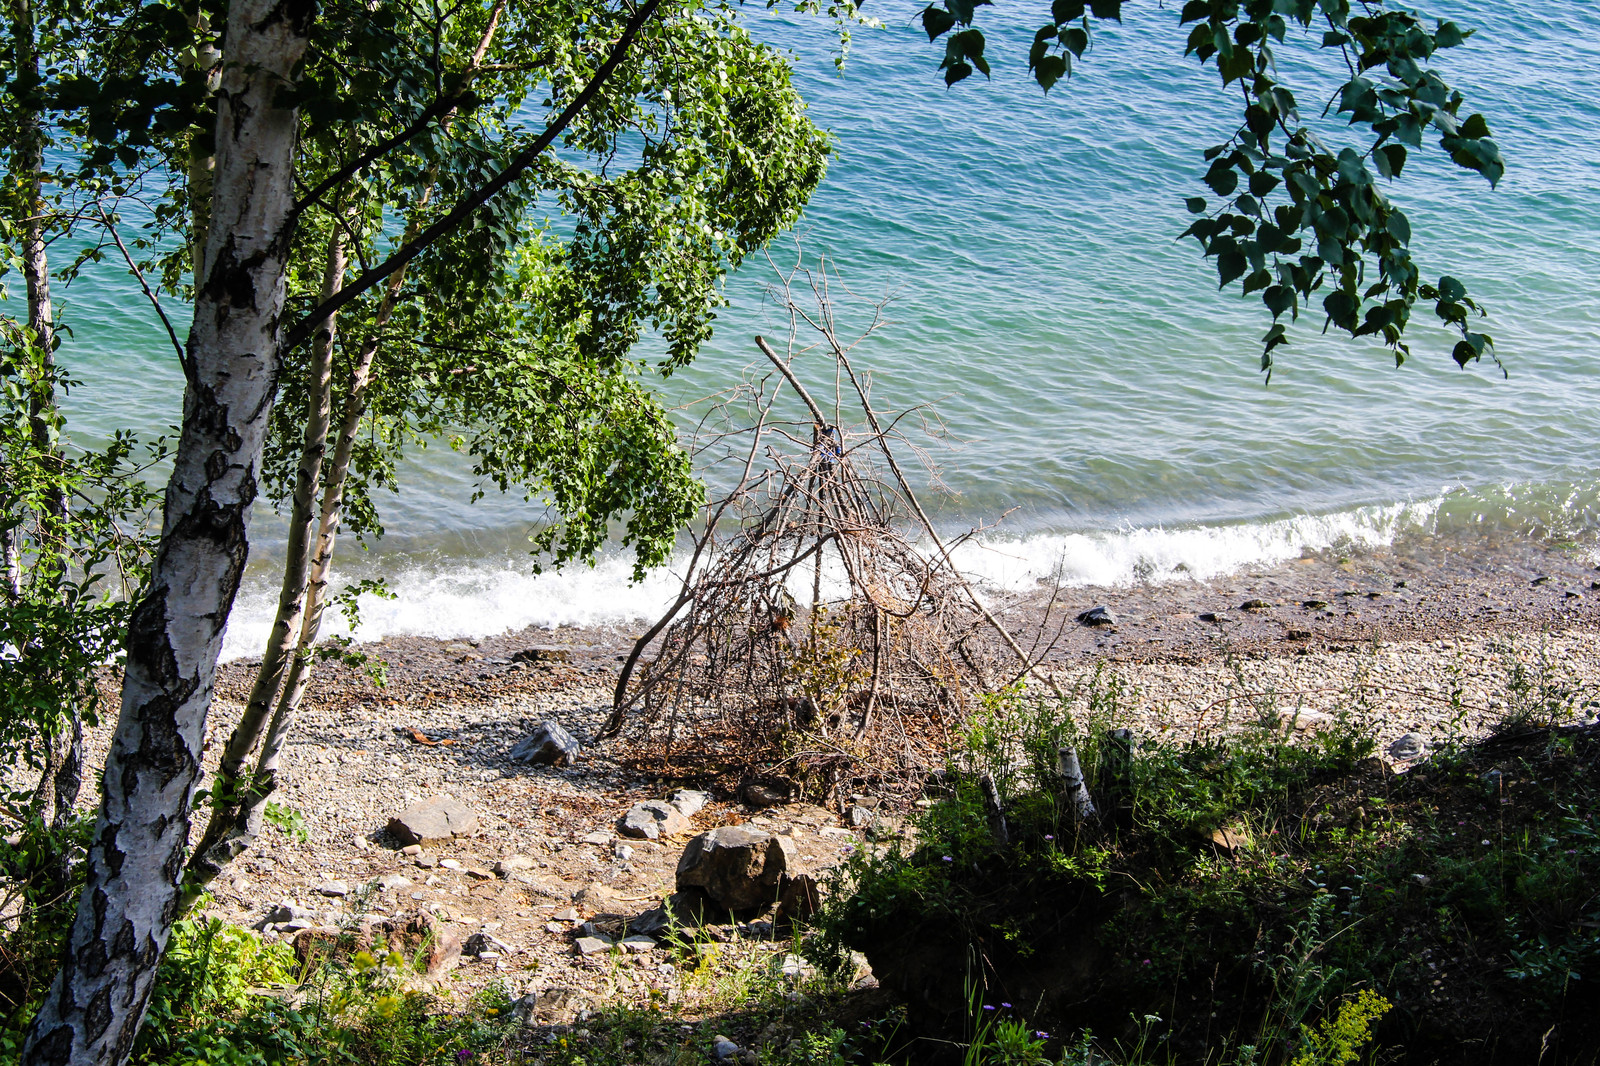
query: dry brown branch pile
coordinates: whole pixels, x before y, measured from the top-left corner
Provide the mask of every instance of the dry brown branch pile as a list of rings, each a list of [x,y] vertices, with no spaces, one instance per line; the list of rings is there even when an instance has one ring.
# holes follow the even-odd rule
[[[701,424],[694,444],[701,469],[731,471],[732,487],[710,503],[686,565],[682,590],[665,616],[638,641],[624,668],[603,737],[618,737],[631,758],[656,770],[687,772],[823,800],[850,780],[907,781],[941,760],[949,731],[974,709],[975,696],[1028,671],[1030,664],[957,569],[903,472],[902,455],[926,456],[902,427],[938,430],[923,407],[893,414],[873,407],[869,379],[853,365],[850,352],[882,324],[882,305],[853,343],[841,343],[825,276],[796,269],[776,291],[794,326],[784,355],[755,338],[769,365],[753,369]],[[833,380],[826,410],[802,381]]]

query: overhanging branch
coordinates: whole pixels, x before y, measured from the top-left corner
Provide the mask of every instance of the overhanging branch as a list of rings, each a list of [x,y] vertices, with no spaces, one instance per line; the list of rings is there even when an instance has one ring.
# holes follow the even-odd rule
[[[607,59],[573,100],[545,129],[534,142],[515,157],[499,174],[472,193],[464,197],[448,212],[376,266],[366,270],[336,295],[320,304],[291,327],[280,341],[281,350],[286,353],[306,342],[328,317],[406,264],[524,174],[589,104],[621,63],[637,35],[659,7],[661,0],[644,0],[629,19]]]

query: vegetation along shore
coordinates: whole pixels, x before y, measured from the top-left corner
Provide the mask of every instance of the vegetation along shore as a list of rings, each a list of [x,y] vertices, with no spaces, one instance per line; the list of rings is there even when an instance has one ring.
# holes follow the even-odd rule
[[[884,15],[850,0],[769,9],[721,0],[205,0],[197,3],[16,0],[0,34],[0,816],[0,1062],[42,1066],[624,1066],[1575,1064],[1600,1062],[1600,573],[1583,383],[1548,384],[1575,324],[1588,360],[1590,312],[1529,326],[1552,301],[1537,279],[1488,265],[1480,204],[1497,187],[1567,218],[1562,194],[1519,187],[1496,135],[1507,76],[1455,61],[1478,31],[1377,0],[1195,0],[1179,5],[1060,0],[1027,13],[959,0]],[[486,574],[477,532],[517,530],[516,579],[598,563],[664,594],[658,614],[621,627],[520,629],[487,604],[451,639],[353,639],[394,575],[349,564],[387,531]],[[859,101],[886,162],[838,169],[892,240],[842,264],[830,240],[776,261],[774,240],[836,210],[828,172],[850,149],[811,106],[805,26],[843,71],[859,38],[897,42],[904,70],[867,55]],[[858,297],[893,262],[959,281],[913,329],[894,322],[894,292]],[[258,655],[223,660],[241,589],[271,570]],[[1498,300],[1538,387],[1518,391],[1487,324]],[[1544,46],[1594,39],[1582,14],[1541,14]],[[1529,13],[1466,3],[1523,53]],[[1153,115],[1195,138],[1184,185]],[[1356,385],[1373,351],[1385,364],[1450,368]],[[1015,510],[1033,536],[1008,565],[1001,521]],[[1344,386],[1361,418],[1331,418],[1312,396]],[[1188,252],[1188,291],[1141,242]],[[1087,226],[1055,211],[1057,182],[1065,200],[1107,204]],[[940,464],[984,434],[1001,442],[957,472]],[[1123,81],[1113,91],[1078,76],[1103,57]],[[950,224],[977,204],[983,233]]]

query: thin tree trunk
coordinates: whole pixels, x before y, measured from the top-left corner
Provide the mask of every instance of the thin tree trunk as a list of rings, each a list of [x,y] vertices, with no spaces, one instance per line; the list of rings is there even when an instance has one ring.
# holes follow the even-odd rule
[[[354,444],[366,411],[373,367],[381,339],[403,290],[407,264],[402,263],[388,279],[370,332],[360,348],[349,379],[333,457],[324,486],[313,557],[307,572],[304,542],[292,538],[309,528],[310,501],[317,488],[315,476],[307,484],[305,458],[310,452],[311,430],[309,426],[291,522],[291,539],[279,609],[268,650],[257,673],[249,705],[229,741],[218,776],[219,790],[226,774],[232,795],[225,806],[217,806],[191,861],[183,901],[185,907],[259,837],[265,805],[275,789],[282,747],[311,677],[315,647],[327,599],[327,588]],[[499,0],[490,12],[486,28],[465,70],[465,83],[471,82],[490,47],[506,2]],[[261,738],[267,707],[277,695],[277,701],[248,784],[242,774],[243,763]],[[431,178],[423,187],[413,219],[402,239],[413,240],[422,228],[417,216],[430,200],[433,187]],[[317,457],[319,467],[326,449],[328,407],[322,409]],[[298,625],[293,654],[289,654],[289,636]],[[325,286],[324,304],[339,290]],[[454,107],[439,118],[447,122]]]
[[[106,764],[102,800],[87,859],[87,880],[58,974],[29,1028],[22,1060],[31,1064],[121,1064],[131,1051],[174,920],[216,661],[247,556],[248,521],[280,362],[277,345],[292,230],[293,168],[297,112],[282,105],[306,47],[315,10],[313,0],[235,0],[230,6],[218,104],[215,185],[205,281],[198,289],[187,349],[183,428],[165,500],[161,541],[145,592],[131,617],[121,712]]]
[[[40,463],[59,469],[56,399],[54,391],[54,317],[45,234],[45,205],[42,180],[46,135],[39,110],[28,108],[21,114],[14,152],[14,180],[23,197],[24,224],[21,261],[28,301],[28,330],[38,353],[29,400],[30,437]],[[35,810],[49,828],[60,830],[71,820],[81,785],[82,709],[75,704],[67,710],[66,730],[47,735],[45,763],[35,795]],[[24,91],[31,91],[40,81],[35,18],[31,0],[13,0],[14,76]],[[66,496],[58,482],[49,489],[43,504],[45,526],[61,524],[67,516]],[[20,552],[14,540],[7,540],[6,569],[14,598],[20,598],[22,587]],[[64,891],[69,875],[67,852],[61,847],[51,863],[51,876]]]
[[[233,858],[249,845],[250,839],[237,831],[244,792],[242,773],[273,709],[290,655],[299,638],[306,595],[314,521],[332,413],[332,371],[337,316],[330,316],[314,339],[309,375],[307,419],[291,508],[285,562],[277,612],[247,705],[223,752],[212,788],[212,815],[192,855],[183,893],[183,905],[186,909]],[[320,298],[326,300],[339,291],[348,263],[345,226],[335,224],[329,241]]]
[[[403,264],[390,280],[369,335],[361,347],[354,366],[322,500],[315,549],[309,573],[299,637],[253,773],[251,791],[245,799],[238,830],[252,840],[258,833],[266,802],[275,788],[282,746],[310,681],[315,647],[326,607],[329,577],[342,516],[343,503],[354,446],[366,410],[375,359],[383,331],[391,317],[403,286],[406,268]]]

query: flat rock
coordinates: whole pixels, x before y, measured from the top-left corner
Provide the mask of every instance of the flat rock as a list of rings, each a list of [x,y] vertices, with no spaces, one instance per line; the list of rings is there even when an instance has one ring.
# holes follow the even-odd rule
[[[387,830],[403,845],[423,845],[444,843],[456,838],[470,836],[478,829],[478,817],[457,799],[441,797],[416,803],[389,820]]]
[[[668,802],[687,818],[691,818],[710,803],[711,797],[707,792],[685,789],[676,791],[670,796]]]
[[[629,837],[652,840],[679,835],[691,829],[689,821],[677,808],[665,801],[652,800],[635,804],[617,823],[618,832]]]
[[[724,826],[698,835],[690,840],[676,868],[676,885],[681,890],[700,888],[713,902],[732,911],[759,910],[776,901],[781,879],[797,865],[794,843],[789,839],[745,826]]]
[[[350,891],[348,884],[338,881],[329,881],[317,885],[316,890],[320,895],[331,897],[343,897],[349,895]]]
[[[576,939],[574,943],[578,953],[585,956],[589,956],[606,951],[612,946],[612,942],[604,937],[596,936],[583,936]]]
[[[571,734],[556,722],[546,720],[531,734],[519,742],[508,755],[512,762],[528,765],[550,765],[563,766],[570,765],[577,760],[581,752],[581,745]]]
[[[641,953],[656,950],[657,944],[652,937],[641,935],[630,935],[622,939],[621,944],[624,950],[633,953]]]

